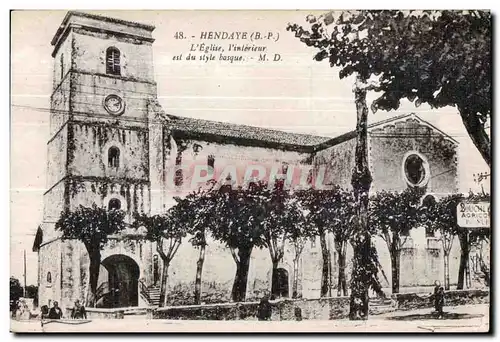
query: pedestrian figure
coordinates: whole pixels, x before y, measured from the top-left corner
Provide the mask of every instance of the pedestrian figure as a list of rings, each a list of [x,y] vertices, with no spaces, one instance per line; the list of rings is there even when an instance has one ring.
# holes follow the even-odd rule
[[[16,302],[16,306],[15,319],[17,320],[21,320],[24,313],[24,307],[23,303],[21,299],[20,299]]]
[[[75,305],[72,311],[71,316],[72,319],[87,319],[86,311],[84,306],[80,304],[80,302],[81,301],[77,300],[75,301]]]
[[[64,316],[63,315],[61,308],[58,305],[58,301],[54,301],[53,306],[50,310],[48,316],[49,319],[60,319]]]
[[[41,312],[41,319],[46,319],[47,317],[48,319],[49,309],[47,305],[44,305],[40,308]]]
[[[267,296],[266,294],[261,300],[258,307],[258,320],[263,321],[267,321],[271,319],[272,309],[271,305]]]
[[[435,282],[434,292],[432,298],[433,298],[435,311],[438,312],[438,294],[440,286],[441,286],[439,281],[437,279]]]
[[[443,318],[444,297],[444,289],[443,287],[439,287],[436,298],[436,310],[438,314],[438,318],[440,319]]]

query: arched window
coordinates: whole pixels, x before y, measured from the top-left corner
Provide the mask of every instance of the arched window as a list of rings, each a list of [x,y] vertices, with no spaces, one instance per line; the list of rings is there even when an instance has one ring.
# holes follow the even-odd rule
[[[109,47],[106,52],[106,73],[109,74],[115,75],[119,75],[121,74],[120,67],[120,52],[117,48],[111,47]]]
[[[110,200],[108,204],[108,210],[120,210],[121,208],[121,204],[120,200],[114,198]]]
[[[214,166],[215,160],[213,155],[209,155],[207,158],[207,163],[208,167],[214,169]]]
[[[51,283],[52,281],[51,272],[48,272],[47,274],[46,281],[47,279],[47,283]]]
[[[108,153],[108,166],[111,168],[118,168],[120,163],[120,151],[117,147],[113,146],[109,148]]]

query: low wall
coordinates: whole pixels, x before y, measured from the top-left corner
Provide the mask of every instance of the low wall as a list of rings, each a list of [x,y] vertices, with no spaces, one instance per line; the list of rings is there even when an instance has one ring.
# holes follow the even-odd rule
[[[87,315],[87,319],[120,319],[124,318],[125,308],[85,308]],[[68,308],[66,311],[66,318],[71,317],[72,308]]]
[[[296,308],[301,308],[302,319],[313,320],[327,320],[344,318],[348,316],[349,306],[349,297],[333,297],[331,298],[309,299],[287,299],[274,301],[270,301],[272,308],[272,314],[271,318],[273,321],[284,320],[295,320],[295,312]],[[259,302],[246,302],[242,303],[211,304],[203,305],[181,306],[163,308],[159,308],[153,312],[153,318],[158,319],[176,319],[199,320],[257,320],[258,306]]]
[[[445,306],[451,306],[489,303],[489,290],[484,290],[475,289],[473,290],[457,290],[445,291]],[[399,310],[408,310],[420,308],[430,308],[434,306],[432,294],[402,293],[404,294],[397,294],[393,295],[393,299],[395,302],[395,308]]]

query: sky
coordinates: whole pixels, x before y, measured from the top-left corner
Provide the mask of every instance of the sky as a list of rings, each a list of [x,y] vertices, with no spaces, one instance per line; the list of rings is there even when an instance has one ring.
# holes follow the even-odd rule
[[[308,11],[99,11],[94,13],[155,25],[153,36],[156,40],[153,47],[155,79],[158,85],[158,98],[166,113],[184,116],[259,126],[294,132],[300,132],[332,137],[354,129],[356,120],[352,89],[353,78],[339,80],[338,69],[328,67],[328,63],[313,61],[314,50],[308,48],[286,30],[287,23],[303,23]],[[11,228],[11,274],[19,279],[23,277],[22,261],[24,249],[27,255],[27,284],[37,284],[37,255],[31,251],[35,232],[42,220],[43,194],[46,190],[47,144],[49,137],[49,101],[52,90],[52,71],[53,67],[51,39],[65,16],[66,11],[13,11],[11,19]],[[282,61],[274,63],[260,63],[255,59],[242,63],[173,61],[174,56],[187,53],[192,43],[200,43],[199,37],[202,31],[271,32],[280,39],[265,44],[270,54],[280,53]],[[416,109],[412,103],[404,102],[398,111],[370,113],[369,120],[375,122],[396,115],[413,112],[453,137],[459,142],[459,183],[461,192],[481,189],[474,181],[474,173],[490,171],[467,135],[457,110],[449,106],[435,111],[424,105]],[[181,40],[175,38],[175,32],[182,32],[192,38]],[[377,94],[368,94],[369,101],[375,98]]]

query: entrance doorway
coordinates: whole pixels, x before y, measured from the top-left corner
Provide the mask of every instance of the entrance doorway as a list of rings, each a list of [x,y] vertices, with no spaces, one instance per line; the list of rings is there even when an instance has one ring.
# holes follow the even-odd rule
[[[108,282],[109,290],[107,307],[123,307],[138,306],[138,281],[140,273],[139,267],[133,259],[125,255],[117,254],[108,257],[101,262],[108,272]]]
[[[276,286],[273,292],[274,297],[278,298],[283,297],[289,297],[289,283],[288,272],[286,269],[282,268],[277,268],[276,271]]]

